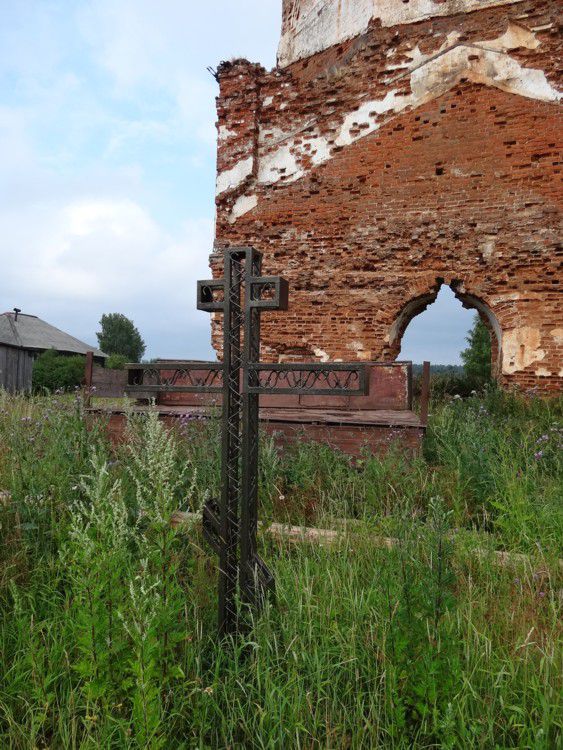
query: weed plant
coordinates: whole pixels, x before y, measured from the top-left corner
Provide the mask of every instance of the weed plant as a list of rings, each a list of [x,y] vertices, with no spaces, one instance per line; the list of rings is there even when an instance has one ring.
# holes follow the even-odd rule
[[[301,443],[281,455],[270,437],[262,441],[260,488],[262,518],[337,527],[342,518],[353,522],[337,547],[280,542],[262,533],[261,551],[276,575],[277,594],[241,641],[219,644],[216,635],[216,561],[204,545],[197,522],[175,528],[168,522],[177,509],[199,512],[205,499],[219,488],[217,423],[186,420],[170,431],[153,416],[129,418],[125,442],[115,449],[108,443],[103,419],[85,425],[79,397],[0,397],[0,748],[535,748],[548,750],[562,745],[561,667],[562,443],[561,403],[492,392],[433,405],[423,456],[408,458],[392,440],[385,457],[366,456],[356,462],[322,446]],[[379,547],[373,537],[384,534],[397,538],[393,549]],[[524,554],[500,565],[494,549]]]

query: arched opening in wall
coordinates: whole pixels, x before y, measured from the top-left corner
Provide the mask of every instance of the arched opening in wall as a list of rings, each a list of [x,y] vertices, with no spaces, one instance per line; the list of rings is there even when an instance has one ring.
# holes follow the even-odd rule
[[[493,378],[498,377],[500,361],[501,331],[498,321],[489,306],[477,297],[466,292],[462,283],[454,280],[449,286],[442,279],[437,279],[435,285],[428,292],[409,301],[403,308],[392,326],[390,342],[393,352],[398,359],[413,361],[416,365],[427,359],[436,367],[440,365],[461,368],[463,363],[461,353],[469,347],[467,338],[475,323],[477,317],[484,324],[477,332],[475,345],[472,349],[482,353],[490,342],[490,355],[486,356],[490,364],[490,373]]]

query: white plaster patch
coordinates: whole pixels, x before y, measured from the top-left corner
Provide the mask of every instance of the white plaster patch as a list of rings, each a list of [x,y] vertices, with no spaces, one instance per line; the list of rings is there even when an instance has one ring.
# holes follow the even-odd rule
[[[537,38],[534,32],[523,26],[509,22],[507,30],[501,35],[495,39],[482,42],[478,45],[489,50],[499,51],[514,50],[512,49],[523,48],[534,50],[538,48],[541,43]]]
[[[260,128],[259,137],[259,143],[267,147],[277,145],[280,141],[287,140],[287,133],[280,128],[276,127],[264,127]]]
[[[507,52],[518,48],[537,49],[541,43],[532,31],[522,26],[509,22],[506,31],[496,39],[475,42],[467,45],[461,45],[469,48],[474,47],[487,50],[501,52]],[[448,50],[458,46],[460,31],[454,30],[447,35],[445,40],[438,49],[429,54],[422,53],[418,45],[405,54],[411,59],[411,63],[406,68],[411,71],[438,57]]]
[[[319,348],[314,348],[313,351],[314,355],[319,358],[321,362],[325,362],[329,361],[330,357],[328,353],[325,351]]]
[[[539,377],[547,377],[551,376],[551,372],[545,368],[541,367],[535,371],[535,375]]]
[[[231,190],[239,186],[246,178],[252,174],[254,161],[252,156],[238,161],[234,167],[218,174],[216,185],[216,195],[219,195],[227,190]]]
[[[319,52],[341,42],[365,33],[372,19],[379,19],[384,27],[416,22],[431,17],[457,14],[493,6],[512,4],[517,0],[448,0],[439,3],[432,0],[411,0],[405,3],[398,0],[301,0],[288,6],[288,14],[284,18],[284,25],[278,51],[278,65],[282,67]]]
[[[258,197],[255,195],[243,195],[238,198],[234,204],[229,217],[229,223],[233,224],[242,216],[255,208],[258,203]]]
[[[383,99],[364,102],[355,110],[346,115],[337,130],[334,142],[335,146],[347,146],[379,129],[391,116],[424,103],[440,96],[459,83],[462,78],[477,83],[494,86],[506,92],[548,102],[559,102],[563,95],[549,83],[543,71],[525,67],[505,53],[483,48],[487,41],[473,45],[458,45],[429,59],[423,64],[413,69],[410,76],[412,94],[399,96],[397,89],[389,90]],[[305,175],[311,166],[323,164],[332,158],[332,141],[326,136],[312,135],[307,137],[302,130],[298,133],[284,133],[277,129],[269,131],[283,144],[260,158],[258,181],[264,184],[273,184],[282,179],[289,183],[299,179]],[[490,43],[497,46],[504,37],[506,44],[520,44],[522,36],[527,45],[532,45],[533,41],[526,33],[509,29],[503,35]],[[390,115],[386,120],[382,119],[381,115]],[[414,59],[421,59],[417,53]]]
[[[218,141],[222,142],[236,135],[236,132],[227,128],[228,127],[221,125],[218,130]]]
[[[555,328],[550,331],[550,334],[557,344],[563,344],[563,328]]]
[[[544,71],[532,68],[525,68],[518,61],[506,54],[483,49],[478,46],[459,45],[411,72],[411,86],[413,95],[418,104],[440,96],[465,78],[473,82],[494,86],[506,92],[548,102],[559,102],[562,96],[547,80]]]
[[[359,352],[363,350],[364,346],[362,342],[358,340],[355,340],[348,343],[347,348],[353,350],[351,351]]]
[[[493,256],[495,248],[496,242],[496,235],[489,235],[484,238],[480,245],[480,251],[482,256],[485,261],[490,262]]]
[[[352,144],[359,137],[363,137],[373,132],[378,129],[379,125],[375,120],[375,116],[394,111],[400,111],[408,106],[411,97],[397,97],[397,90],[390,90],[383,99],[368,101],[361,105],[359,109],[347,115],[343,122],[338,136],[335,143],[339,146]],[[352,134],[352,130],[361,127],[361,132]]]
[[[545,350],[540,348],[541,336],[539,329],[527,326],[504,332],[502,342],[503,357],[502,362],[502,370],[503,374],[511,374],[524,369],[535,362],[542,361],[545,357]]]
[[[447,49],[454,46],[459,41],[460,33],[456,30],[452,30],[446,37],[440,47],[429,54],[423,53],[420,49],[418,44],[410,50],[407,51],[403,54],[410,59],[409,63],[403,63],[396,65],[388,65],[385,70],[388,71],[398,70],[403,72],[412,70],[424,64],[429,60],[439,55]],[[397,51],[392,50],[393,54]],[[392,55],[387,53],[388,57]]]
[[[277,182],[283,177],[287,175],[299,175],[294,178],[297,179],[303,174],[299,170],[295,156],[292,152],[290,143],[286,143],[278,149],[267,154],[260,159],[258,174],[258,182],[268,184]]]
[[[331,147],[326,138],[322,137],[318,137],[307,141],[304,147],[304,153],[310,157],[313,166],[322,164],[331,158]]]

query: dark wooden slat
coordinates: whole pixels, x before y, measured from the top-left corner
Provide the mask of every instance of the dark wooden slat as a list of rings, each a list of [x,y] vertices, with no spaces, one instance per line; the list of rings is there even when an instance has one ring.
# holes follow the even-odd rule
[[[269,408],[260,410],[260,422],[303,424],[343,425],[358,426],[419,427],[423,426],[419,416],[415,412],[407,410],[355,410],[351,411],[337,410],[333,411],[317,409],[281,409]],[[220,409],[212,410],[207,406],[165,405],[158,405],[154,407],[140,406],[130,407],[129,411],[142,413],[152,408],[156,410],[160,415],[170,417],[179,417],[187,414],[196,417],[215,417],[220,416]],[[113,408],[107,411],[114,414],[123,414],[126,410]],[[106,411],[103,409],[92,409],[91,411]]]
[[[260,411],[261,421],[280,422],[329,424],[366,425],[409,426],[421,427],[421,421],[417,414],[409,410],[344,410],[308,409],[301,408],[297,409],[264,409]]]
[[[423,364],[422,384],[421,391],[420,418],[422,424],[426,426],[428,422],[430,391],[430,362],[426,360]]]
[[[142,364],[138,363],[128,363],[124,366],[126,370],[135,370],[141,372],[147,370],[199,370],[203,371],[210,370],[220,370],[224,368],[222,362],[211,362],[190,360],[186,361],[179,360],[177,361],[170,361],[164,360],[158,362]]]
[[[143,398],[144,393],[152,394],[165,393],[222,393],[223,389],[222,386],[180,386],[158,385],[128,385],[125,390],[127,394]]]

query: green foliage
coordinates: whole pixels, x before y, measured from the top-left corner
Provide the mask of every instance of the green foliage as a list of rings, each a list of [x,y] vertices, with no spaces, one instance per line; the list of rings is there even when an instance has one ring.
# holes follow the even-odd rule
[[[125,365],[128,361],[127,357],[122,354],[118,354],[114,353],[109,355],[105,362],[105,367],[108,369],[123,370]]]
[[[216,642],[216,563],[195,524],[173,528],[168,521],[176,509],[199,510],[204,499],[218,489],[218,427],[186,417],[176,432],[167,432],[155,416],[129,418],[126,443],[115,449],[107,445],[104,420],[85,428],[79,399],[67,396],[25,398],[0,393],[0,710],[0,747],[154,748],[163,747],[475,748],[528,747],[545,750],[562,745],[560,572],[563,532],[561,493],[563,430],[561,400],[548,402],[487,390],[480,396],[433,404],[424,455],[410,459],[392,445],[386,457],[367,456],[357,463],[331,449],[301,442],[282,455],[271,439],[264,440],[260,470],[261,518],[336,528],[344,532],[338,546],[278,542],[262,533],[259,550],[276,575],[276,597],[237,644]],[[500,566],[495,548],[529,554]],[[380,541],[390,536],[398,541],[390,547]]]
[[[100,348],[108,355],[122,355],[129,362],[139,362],[145,351],[145,344],[138,330],[135,326],[133,322],[124,315],[119,313],[103,314],[100,321],[101,331],[96,334],[97,336]]]
[[[489,332],[478,314],[476,313],[473,326],[466,339],[469,345],[466,349],[461,352],[461,356],[467,378],[477,386],[490,382],[491,378],[491,338]]]
[[[386,699],[394,719],[392,723],[392,735],[396,740],[405,735],[418,735],[440,747],[455,747],[455,726],[451,712],[461,676],[461,662],[462,644],[459,636],[450,623],[457,603],[454,592],[453,545],[448,535],[451,512],[446,511],[441,500],[437,498],[430,502],[428,524],[422,524],[411,518],[404,518],[397,558],[393,567],[387,564],[384,569],[388,619],[386,623],[387,647],[384,653],[388,666]]]
[[[80,385],[84,379],[85,365],[85,356],[70,356],[62,355],[52,349],[46,351],[39,356],[34,363],[32,380],[34,392],[54,391],[60,389],[69,390]]]
[[[463,366],[447,365],[431,365],[430,378],[430,393],[432,398],[436,403],[448,398],[457,397],[467,398],[477,391],[481,391],[485,388],[493,385],[490,380],[468,374]],[[422,365],[413,365],[413,395],[419,399],[422,391]],[[489,361],[489,374],[490,372],[490,359]]]
[[[477,314],[473,326],[467,337],[468,347],[460,353],[464,366],[431,364],[430,391],[434,400],[439,401],[447,397],[460,396],[464,398],[469,396],[475,391],[480,390],[491,384],[491,340],[489,332]],[[413,367],[413,376],[414,396],[420,396],[422,384],[422,365],[416,363]]]
[[[432,367],[430,378],[430,393],[432,398],[438,402],[450,397],[460,396],[464,398],[469,396],[476,390],[481,388],[482,383],[477,383],[463,372],[463,368],[436,370]],[[422,375],[413,375],[413,393],[415,397],[419,398],[422,391]]]

